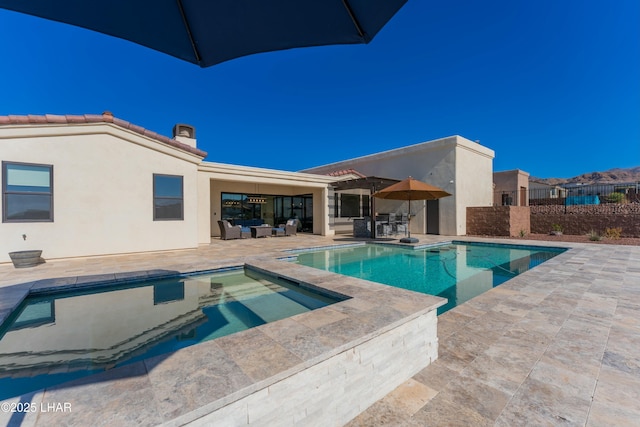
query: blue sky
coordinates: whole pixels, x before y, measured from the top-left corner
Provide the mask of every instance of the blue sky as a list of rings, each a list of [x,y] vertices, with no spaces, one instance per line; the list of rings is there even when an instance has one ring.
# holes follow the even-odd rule
[[[592,171],[640,165],[640,3],[636,0],[544,0],[533,2],[499,0],[491,2],[410,0],[370,44],[306,48],[247,56],[204,69],[135,44],[89,31],[0,9],[0,38],[2,42],[0,114],[94,114],[109,110],[117,117],[168,136],[175,122],[195,125],[199,147],[208,152],[209,161],[287,170],[298,170],[457,134],[495,150],[494,170],[522,169],[538,177],[569,177]]]

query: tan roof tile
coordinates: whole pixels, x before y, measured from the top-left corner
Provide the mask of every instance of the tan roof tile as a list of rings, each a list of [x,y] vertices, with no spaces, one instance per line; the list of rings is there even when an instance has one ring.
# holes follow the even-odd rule
[[[88,114],[84,116],[86,120],[87,123],[89,123],[104,122],[105,120],[103,115],[98,115]]]
[[[61,115],[56,115],[46,114],[45,117],[47,119],[47,123],[61,123],[66,124],[66,117]]]
[[[84,116],[74,115],[66,115],[67,123],[86,123],[86,120]]]
[[[29,118],[26,116],[24,116],[10,115],[9,118],[18,124],[28,124],[29,122]]]
[[[47,123],[47,120],[45,116],[37,115],[29,115],[27,116],[29,119],[30,123]]]

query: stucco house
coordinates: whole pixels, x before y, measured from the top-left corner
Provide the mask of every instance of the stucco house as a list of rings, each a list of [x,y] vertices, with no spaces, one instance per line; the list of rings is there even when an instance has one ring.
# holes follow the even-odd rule
[[[270,223],[298,212],[311,220],[306,224],[309,232],[324,235],[331,234],[327,201],[335,178],[324,176],[205,162],[206,153],[196,147],[195,130],[188,125],[175,125],[172,139],[117,118],[108,112],[101,115],[57,116],[0,116],[0,144],[2,203],[2,222],[0,226],[0,262],[10,262],[8,252],[40,248],[45,259],[195,248],[201,244],[209,244],[212,236],[220,235],[217,220],[237,210],[235,205],[225,206],[225,202],[246,201],[251,195],[257,199],[252,212]],[[267,199],[280,209],[259,209]]]
[[[1,201],[2,219],[0,226],[0,262],[10,262],[9,252],[34,249],[43,250],[43,258],[48,259],[184,249],[210,244],[212,238],[220,235],[217,220],[224,219],[235,221],[248,218],[275,225],[291,217],[299,218],[304,232],[322,235],[334,235],[334,181],[373,175],[403,180],[408,175],[441,187],[454,195],[435,203],[414,202],[411,211],[417,213],[412,232],[465,235],[466,206],[491,206],[492,150],[458,136],[437,140],[298,172],[291,172],[203,161],[208,154],[198,148],[194,127],[176,124],[171,139],[105,113],[98,115],[0,116]],[[396,202],[379,203],[380,209],[397,209]]]
[[[374,176],[402,180],[409,176],[438,187],[452,194],[452,196],[432,201],[412,201],[411,211],[414,216],[411,222],[411,233],[454,235],[466,235],[466,207],[491,206],[493,200],[492,181],[494,151],[460,136],[443,138],[339,162],[303,170],[303,172],[318,174],[331,174],[341,170],[354,170],[365,176]],[[407,212],[408,202],[403,202],[388,200],[378,200],[376,204],[376,213],[396,213]],[[344,220],[349,218],[341,218],[338,211],[338,218]]]

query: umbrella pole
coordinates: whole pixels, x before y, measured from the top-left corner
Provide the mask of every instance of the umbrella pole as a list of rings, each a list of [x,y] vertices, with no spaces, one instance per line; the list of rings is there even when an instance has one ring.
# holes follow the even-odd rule
[[[371,203],[370,220],[371,234],[371,238],[374,239],[376,238],[376,229],[375,208],[375,199],[372,195],[370,198]],[[373,191],[372,194],[374,193]]]
[[[408,230],[408,237],[410,240],[411,236],[410,226],[411,218],[411,200],[409,200],[408,203],[408,226],[407,224]]]
[[[400,239],[400,242],[405,243],[418,243],[418,239],[414,238],[411,237],[410,227],[411,219],[411,199],[407,202],[409,203],[408,212],[408,237],[407,237]]]

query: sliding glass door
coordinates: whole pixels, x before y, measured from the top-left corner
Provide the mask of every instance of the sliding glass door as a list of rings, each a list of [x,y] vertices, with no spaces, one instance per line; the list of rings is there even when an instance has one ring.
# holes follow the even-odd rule
[[[313,232],[313,196],[309,194],[294,196],[245,194],[237,193],[221,193],[221,207],[222,219],[230,221],[235,219],[242,220],[261,219],[265,223],[272,225],[277,225],[285,223],[289,218],[296,218],[300,221],[299,231],[308,232]]]

